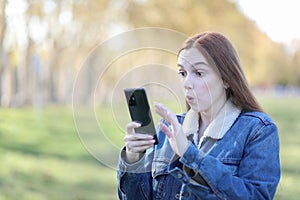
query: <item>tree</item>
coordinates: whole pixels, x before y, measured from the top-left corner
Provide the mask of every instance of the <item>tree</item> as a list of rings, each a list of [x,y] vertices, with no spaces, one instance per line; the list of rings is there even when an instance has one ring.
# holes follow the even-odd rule
[[[299,46],[295,52],[293,56],[292,65],[293,63],[293,69],[292,73],[295,81],[294,83],[299,86],[300,84],[300,44]]]
[[[7,105],[20,105],[37,104],[41,102],[70,103],[71,99],[73,83],[82,64],[89,55],[90,51],[106,39],[111,37],[115,29],[124,30],[143,27],[157,27],[173,29],[190,36],[195,33],[208,30],[221,32],[227,35],[237,49],[246,75],[252,86],[264,84],[290,84],[296,82],[293,75],[298,61],[298,56],[296,54],[292,65],[289,56],[282,45],[274,43],[263,33],[257,27],[254,22],[246,18],[232,1],[214,0],[192,0],[138,1],[122,0],[118,1],[108,0],[93,0],[89,1],[73,0],[46,0],[36,1],[22,0],[27,5],[24,11],[17,16],[24,23],[23,31],[18,31],[7,25],[6,18],[12,18],[16,16],[5,16],[5,7],[15,1],[2,0],[0,12],[0,53],[1,57],[0,68],[0,96],[3,97],[4,81],[9,80],[10,91]],[[94,73],[98,63],[101,63],[101,58],[95,57],[90,60],[91,70],[86,71],[87,82],[80,86],[82,91],[89,91],[90,87],[97,83],[98,77]],[[124,66],[133,67],[137,56],[126,60],[105,79],[106,88],[113,88],[116,81],[122,72]],[[20,45],[17,39],[16,34],[22,34],[24,44]],[[143,59],[153,59],[149,57],[139,56],[139,62],[143,64]],[[101,56],[109,56],[109,52],[101,52]],[[289,70],[282,72],[282,66]],[[156,59],[164,59],[155,54]],[[148,76],[156,77],[154,73]],[[4,39],[6,46],[4,50]],[[100,98],[108,98],[104,96]]]
[[[5,36],[6,30],[6,22],[5,9],[7,4],[7,0],[2,0],[0,3],[0,99],[2,102],[2,91],[3,73],[5,68],[7,64],[5,61],[5,52],[3,48],[3,44]]]

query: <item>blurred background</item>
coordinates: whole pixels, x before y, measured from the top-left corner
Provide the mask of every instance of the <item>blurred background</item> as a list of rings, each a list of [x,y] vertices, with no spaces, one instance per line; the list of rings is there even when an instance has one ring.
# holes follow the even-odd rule
[[[299,101],[300,93],[300,32],[296,21],[299,17],[292,1],[200,0],[168,0],[162,1],[146,0],[0,0],[0,160],[0,199],[116,199],[116,177],[114,169],[100,162],[91,155],[78,135],[72,110],[72,97],[75,81],[83,65],[92,65],[85,75],[85,82],[81,82],[80,89],[83,99],[95,84],[101,85],[101,91],[96,92],[95,100],[97,104],[96,112],[99,120],[109,120],[102,123],[106,132],[119,133],[110,135],[109,141],[121,149],[123,129],[117,127],[115,119],[105,118],[105,113],[111,112],[111,100],[108,96],[122,76],[123,72],[150,61],[176,67],[174,56],[166,56],[156,52],[150,52],[151,56],[144,56],[146,52],[139,52],[121,59],[106,71],[104,79],[99,83],[99,77],[93,75],[98,65],[102,65],[97,53],[91,53],[99,44],[123,32],[144,27],[155,27],[172,29],[188,36],[207,30],[222,32],[231,40],[238,52],[247,78],[255,94],[267,113],[272,117],[279,127],[281,144],[282,178],[275,199],[297,199],[300,193],[296,186],[300,184],[300,169],[297,165],[300,161],[300,137],[298,133],[300,129],[299,117],[300,109]],[[160,76],[168,77],[169,70],[162,70]],[[145,77],[136,75],[133,80],[139,82]],[[158,73],[147,73],[147,77],[156,77]],[[109,56],[109,52],[100,52],[102,57]],[[176,103],[169,102],[176,110]],[[120,94],[114,97],[123,100]],[[105,149],[99,144],[100,152]],[[128,114],[123,121],[129,121]],[[114,48],[118,48],[117,42]]]

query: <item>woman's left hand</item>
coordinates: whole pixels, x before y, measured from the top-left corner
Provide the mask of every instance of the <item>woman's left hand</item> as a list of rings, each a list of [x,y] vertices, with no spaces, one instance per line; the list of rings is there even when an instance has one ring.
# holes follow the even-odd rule
[[[161,129],[167,136],[173,150],[177,155],[181,156],[184,154],[188,147],[188,142],[187,138],[182,129],[182,127],[180,123],[179,123],[175,114],[165,106],[163,104],[157,103],[155,101],[155,112],[159,115],[170,125],[171,129],[170,129],[164,124],[162,122],[159,124]]]

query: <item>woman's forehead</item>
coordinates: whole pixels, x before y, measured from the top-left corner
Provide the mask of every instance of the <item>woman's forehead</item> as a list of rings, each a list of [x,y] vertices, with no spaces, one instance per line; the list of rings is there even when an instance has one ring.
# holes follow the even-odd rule
[[[192,47],[193,48],[185,49],[184,49],[179,53],[177,62],[178,62],[179,65],[193,65],[200,62],[208,64],[206,59],[201,52],[197,49]]]

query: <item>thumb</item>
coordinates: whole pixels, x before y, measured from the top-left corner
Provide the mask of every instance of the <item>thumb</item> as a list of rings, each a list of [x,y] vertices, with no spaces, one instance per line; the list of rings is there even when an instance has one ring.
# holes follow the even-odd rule
[[[141,126],[141,124],[136,122],[131,122],[126,125],[126,130],[127,134],[134,134],[135,133],[134,128],[137,128]]]

